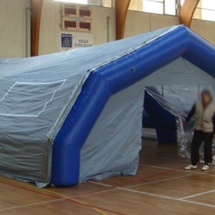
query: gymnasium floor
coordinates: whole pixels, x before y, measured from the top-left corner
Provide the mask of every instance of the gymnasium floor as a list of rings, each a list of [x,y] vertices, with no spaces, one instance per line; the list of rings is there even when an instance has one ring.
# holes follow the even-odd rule
[[[135,177],[127,176],[116,177],[96,182],[95,181],[87,182],[71,188],[56,188],[38,189],[33,185],[10,179],[0,176],[0,214],[7,215],[103,215],[141,215],[145,214],[150,215],[170,215],[205,214],[209,215],[215,213],[215,167],[213,167],[207,172],[201,172],[200,168],[193,171],[184,171],[183,168],[187,163],[187,159],[178,158],[176,145],[157,145],[154,141],[148,140],[144,140],[143,150],[141,153],[140,167],[138,173]]]

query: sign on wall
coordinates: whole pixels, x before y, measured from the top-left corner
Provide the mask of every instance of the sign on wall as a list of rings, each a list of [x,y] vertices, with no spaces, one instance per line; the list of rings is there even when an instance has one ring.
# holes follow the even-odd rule
[[[62,33],[61,36],[61,50],[64,51],[68,51],[66,50],[72,49],[72,44],[73,38],[72,34],[66,34]]]
[[[93,46],[93,34],[89,33],[87,33],[67,32],[66,33],[62,32],[61,35],[61,51],[65,51],[70,50],[74,48],[90,47]]]

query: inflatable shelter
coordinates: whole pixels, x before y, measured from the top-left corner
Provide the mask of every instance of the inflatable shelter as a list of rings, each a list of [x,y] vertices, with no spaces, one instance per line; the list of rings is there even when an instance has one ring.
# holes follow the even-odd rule
[[[0,66],[0,162],[0,173],[9,176],[36,182],[40,186],[44,186],[49,183],[59,186],[70,186],[89,179],[100,179],[116,175],[125,174],[134,175],[137,171],[139,159],[139,152],[141,148],[143,94],[145,86],[172,85],[189,85],[214,86],[215,66],[215,48],[210,44],[184,26],[175,26],[126,39],[88,48],[78,49],[66,52],[25,59],[0,59]]]

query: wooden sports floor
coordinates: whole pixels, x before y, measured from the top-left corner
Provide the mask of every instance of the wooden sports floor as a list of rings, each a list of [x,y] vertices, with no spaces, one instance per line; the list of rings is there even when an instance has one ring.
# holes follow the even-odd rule
[[[177,146],[164,144],[158,145],[154,141],[148,140],[144,140],[143,149],[141,153],[140,164],[138,173],[135,177],[127,176],[115,177],[100,181],[92,181],[69,188],[54,188],[38,189],[34,185],[3,177],[0,177],[0,214],[7,215],[144,215],[142,214],[151,215],[186,215],[190,214],[201,215],[205,214],[210,215],[215,214],[215,167],[211,167],[209,171],[203,173],[200,169],[191,171],[184,171],[183,168],[188,162],[187,160],[177,156]]]

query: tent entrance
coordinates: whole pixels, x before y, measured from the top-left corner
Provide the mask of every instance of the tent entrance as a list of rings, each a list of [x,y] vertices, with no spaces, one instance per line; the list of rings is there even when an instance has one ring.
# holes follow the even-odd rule
[[[190,152],[191,144],[194,128],[194,124],[195,120],[194,117],[190,120],[189,124],[185,126],[183,125],[183,121],[186,117],[193,104],[197,101],[200,94],[203,89],[209,89],[213,93],[213,86],[192,85],[188,86],[181,85],[169,86],[164,85],[162,86],[151,86],[145,88],[144,99],[143,118],[142,116],[143,128],[143,137],[148,138],[152,138],[156,141],[160,143],[177,143],[178,149],[178,156],[183,157],[190,158]],[[203,156],[203,145],[199,152]],[[215,143],[213,147],[215,149]]]

